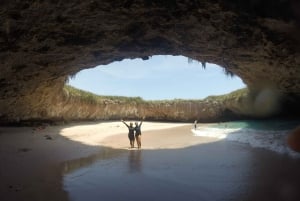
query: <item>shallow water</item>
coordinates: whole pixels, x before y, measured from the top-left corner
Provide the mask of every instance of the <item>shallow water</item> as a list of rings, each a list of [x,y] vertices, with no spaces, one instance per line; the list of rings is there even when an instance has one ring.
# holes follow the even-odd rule
[[[191,201],[220,200],[296,200],[300,200],[300,195],[298,189],[300,185],[300,177],[298,173],[300,166],[299,160],[292,160],[286,157],[263,150],[256,150],[244,145],[225,141],[220,141],[209,144],[204,144],[182,149],[166,150],[132,150],[130,151],[107,149],[106,154],[101,154],[68,162],[66,164],[64,179],[64,187],[72,201],[95,200],[115,201],[122,200],[149,200],[177,201],[187,200]],[[284,163],[287,168],[280,168]],[[276,165],[280,167],[275,169]]]
[[[270,120],[258,121],[252,120],[254,121],[243,121],[225,122],[217,124],[211,124],[199,127],[198,129],[191,129],[195,136],[211,137],[216,138],[248,144],[249,145],[256,148],[262,148],[276,152],[281,154],[285,154],[291,157],[300,158],[300,154],[290,149],[287,144],[287,137],[289,132],[293,129],[299,125],[300,120]]]
[[[300,120],[298,119],[290,119],[292,120],[284,119],[271,119],[269,120],[253,120],[237,121],[225,122],[221,122],[217,124],[211,124],[210,127],[217,128],[222,128],[241,129],[245,128],[257,130],[278,130],[276,131],[283,130],[287,130],[292,129],[300,125]]]

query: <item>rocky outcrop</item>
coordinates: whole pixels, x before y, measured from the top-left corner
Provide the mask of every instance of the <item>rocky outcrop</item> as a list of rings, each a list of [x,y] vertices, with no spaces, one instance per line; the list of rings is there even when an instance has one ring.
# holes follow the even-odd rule
[[[249,95],[248,89],[241,89],[226,95],[218,96],[212,96],[202,100],[183,100],[179,99],[159,101],[146,101],[138,97],[125,97],[99,96],[69,86],[65,86],[63,95],[57,99],[50,102],[52,103],[46,106],[40,115],[39,112],[41,108],[37,108],[28,114],[22,114],[23,116],[19,123],[30,123],[38,121],[55,121],[64,122],[80,120],[119,120],[124,118],[129,119],[142,119],[144,116],[147,120],[162,121],[178,121],[191,122],[196,119],[202,122],[216,122],[240,119],[242,118],[257,117],[258,112],[255,111],[255,107],[252,103],[254,102]],[[261,113],[260,117],[264,117],[265,113]],[[38,115],[34,120],[33,114]]]
[[[83,1],[75,0],[71,1],[53,0],[49,1],[37,0],[17,0],[13,1],[3,0],[0,6],[0,58],[1,63],[0,84],[0,120],[5,121],[18,121],[29,117],[33,119],[52,117],[50,110],[55,111],[61,102],[63,95],[63,87],[67,77],[81,70],[99,65],[121,60],[125,58],[140,58],[147,59],[153,55],[182,55],[203,62],[208,62],[218,64],[224,67],[228,73],[233,73],[239,76],[248,86],[252,102],[248,102],[256,109],[250,111],[254,116],[269,115],[273,113],[273,108],[280,108],[281,112],[291,108],[290,112],[299,111],[298,101],[300,92],[299,15],[300,6],[297,0],[255,0],[227,0],[223,1],[215,0],[172,0],[165,1],[151,0],[133,0],[119,1],[101,0]],[[269,103],[273,104],[269,108],[264,107]],[[245,102],[237,107],[242,108]],[[279,101],[273,101],[274,96]]]

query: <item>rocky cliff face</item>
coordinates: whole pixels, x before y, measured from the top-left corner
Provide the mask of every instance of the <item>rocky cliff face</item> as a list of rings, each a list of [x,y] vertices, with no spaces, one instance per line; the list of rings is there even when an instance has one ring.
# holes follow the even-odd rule
[[[294,112],[300,109],[298,105],[300,90],[299,18],[300,7],[298,1],[278,0],[262,0],[252,1],[228,0],[224,1],[214,0],[176,0],[160,1],[137,0],[117,1],[101,0],[83,1],[75,0],[71,1],[53,0],[49,1],[37,0],[17,0],[13,1],[3,0],[0,6],[0,62],[1,67],[0,80],[0,118],[4,121],[15,121],[28,118],[45,118],[53,116],[49,110],[56,111],[57,106],[62,111],[66,110],[60,107],[63,95],[63,87],[67,77],[83,69],[128,58],[139,58],[148,59],[149,56],[166,54],[173,55],[183,55],[202,62],[216,63],[224,67],[227,72],[236,74],[248,85],[252,102],[248,102],[256,109],[251,111],[252,115],[261,115],[261,110],[265,109],[264,114],[272,114],[274,108],[280,106],[281,112],[292,107]],[[232,107],[243,108],[244,102],[237,106]],[[271,104],[270,109],[264,106]],[[247,108],[243,113],[248,114]],[[61,118],[65,115],[61,112]]]
[[[196,119],[202,122],[218,122],[252,117],[265,117],[265,113],[260,112],[260,116],[255,109],[252,98],[249,94],[248,89],[241,89],[226,95],[218,96],[212,96],[202,100],[179,100],[181,99],[158,101],[146,101],[137,97],[124,97],[98,96],[66,85],[64,89],[63,95],[54,100],[46,107],[41,107],[34,110],[30,113],[22,113],[22,119],[17,119],[22,123],[40,121],[59,121],[66,122],[74,120],[119,120],[124,118],[137,120],[145,117],[149,120],[160,121],[187,121],[192,122]]]
[[[173,121],[193,121],[196,119],[202,122],[212,122],[236,119],[238,116],[243,118],[243,113],[247,109],[239,107],[237,103],[246,99],[248,93],[246,89],[240,90],[233,92],[229,95],[210,97],[203,100],[176,100],[154,101],[145,101],[139,98],[112,97],[96,96],[88,92],[81,91],[71,87],[65,87],[63,98],[55,104],[53,104],[44,111],[45,115],[45,118],[38,118],[41,120],[61,120],[65,121],[72,120],[119,120],[123,118],[130,119],[140,119],[145,116],[148,120]],[[30,119],[30,115],[26,118]],[[252,107],[247,105],[247,108]]]

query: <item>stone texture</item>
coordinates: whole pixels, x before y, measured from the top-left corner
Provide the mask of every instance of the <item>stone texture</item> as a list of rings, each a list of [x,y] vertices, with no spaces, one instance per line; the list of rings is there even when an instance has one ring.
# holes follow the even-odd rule
[[[289,133],[289,134],[287,138],[287,143],[291,149],[299,153],[300,151],[300,127],[298,127]]]
[[[59,101],[55,102],[59,104],[53,104],[44,110],[45,118],[39,118],[39,120],[69,121],[70,120],[118,120],[126,118],[127,119],[141,119],[146,116],[147,120],[162,121],[193,121],[196,119],[202,122],[212,122],[230,120],[235,120],[244,117],[246,112],[248,116],[252,115],[253,106],[244,100],[249,100],[248,94],[246,89],[233,92],[229,95],[209,97],[203,100],[179,100],[181,99],[158,101],[145,101],[139,98],[127,98],[105,97],[96,97],[86,92],[85,95],[78,96],[77,94],[65,88],[63,98]]]
[[[182,55],[203,62],[208,62],[218,64],[224,67],[227,72],[236,74],[246,83],[250,90],[249,96],[253,97],[251,103],[258,112],[272,99],[273,95],[277,97],[279,102],[271,103],[275,105],[279,104],[282,111],[299,113],[300,75],[299,33],[300,11],[299,1],[277,0],[246,0],[242,1],[238,0],[170,0],[166,1],[156,0],[114,0],[92,0],[88,1],[70,0],[3,0],[0,6],[0,64],[1,68],[0,79],[0,120],[17,121],[21,119],[35,119],[51,117],[49,110],[60,104],[63,98],[63,86],[69,75],[73,75],[80,70],[128,58],[141,58],[146,59],[153,55]],[[268,108],[265,114],[271,114]],[[267,101],[263,100],[267,95]],[[243,108],[239,105],[234,107]],[[248,115],[249,111],[243,113]]]

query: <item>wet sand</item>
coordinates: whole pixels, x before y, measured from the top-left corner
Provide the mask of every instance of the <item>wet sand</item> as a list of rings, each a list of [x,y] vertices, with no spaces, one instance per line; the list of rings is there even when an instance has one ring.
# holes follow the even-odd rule
[[[200,144],[211,143],[219,140],[218,139],[206,137],[195,137],[191,131],[192,125],[183,125],[183,126],[172,128],[168,128],[164,129],[143,131],[142,138],[142,150],[170,149],[180,149]],[[129,141],[127,137],[127,132],[120,134],[112,135],[105,138],[101,141],[101,144],[106,147],[110,147],[116,149],[129,149],[130,145],[129,146]],[[137,145],[135,143],[135,148]]]
[[[34,130],[30,128],[0,128],[0,176],[1,180],[0,191],[0,201],[25,200],[62,200],[168,200],[280,200],[300,200],[299,188],[300,184],[300,161],[289,157],[265,150],[252,148],[246,144],[235,143],[221,140],[193,136],[190,130],[193,125],[161,125],[145,122],[142,137],[142,150],[128,150],[127,128],[118,122],[109,123],[60,126]]]
[[[85,122],[60,126],[19,127],[0,127],[0,201],[41,201],[56,200],[63,201],[68,200],[68,193],[64,191],[62,180],[65,169],[64,162],[82,158],[87,158],[96,154],[103,153],[103,147],[100,142],[106,137],[120,133],[127,133],[127,128],[120,122]],[[181,124],[155,123],[146,122],[145,125],[146,130],[153,129],[160,129],[180,126]]]

